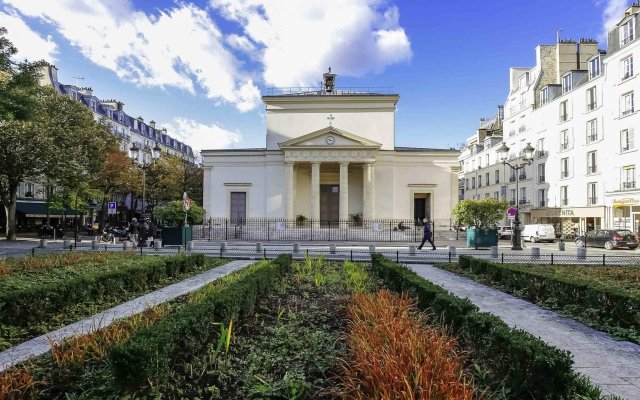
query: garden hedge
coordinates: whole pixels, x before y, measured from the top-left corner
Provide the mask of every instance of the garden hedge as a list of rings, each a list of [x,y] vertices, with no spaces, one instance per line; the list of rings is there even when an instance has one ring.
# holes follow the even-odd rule
[[[460,256],[458,265],[462,268],[470,271],[475,274],[489,277],[493,281],[517,290],[522,290],[525,299],[534,302],[552,301],[555,307],[572,309],[574,314],[583,314],[588,313],[590,318],[603,325],[623,328],[635,332],[636,336],[640,334],[640,296],[614,287],[608,287],[601,284],[567,276],[556,276],[544,271],[537,271],[528,267],[516,265],[494,263],[489,261],[466,256]]]
[[[49,319],[51,315],[59,312],[66,307],[111,294],[145,289],[167,277],[190,271],[196,266],[204,264],[205,258],[203,254],[190,255],[138,257],[118,260],[98,268],[83,270],[80,265],[68,270],[55,270],[50,274],[51,280],[45,275],[40,275],[38,279],[28,280],[28,276],[17,279],[6,278],[0,293],[0,323],[10,325],[26,327]]]
[[[109,355],[111,368],[116,384],[123,388],[137,388],[151,380],[160,381],[169,373],[172,363],[181,362],[204,350],[208,344],[218,339],[220,329],[213,324],[220,323],[227,325],[229,320],[240,314],[250,313],[258,300],[263,295],[291,268],[292,259],[290,255],[282,255],[272,261],[259,263],[202,289],[204,296],[198,301],[194,301],[154,325],[136,332],[129,340],[115,347]]]
[[[569,397],[578,387],[577,375],[572,371],[572,359],[569,353],[550,346],[527,332],[509,327],[499,318],[491,314],[479,312],[479,309],[468,300],[457,297],[440,287],[425,280],[412,271],[387,259],[382,254],[372,254],[373,269],[391,288],[399,292],[405,292],[417,298],[419,307],[442,317],[443,321],[459,339],[463,346],[472,349],[472,359],[490,374],[487,384],[494,389],[500,388],[510,398],[560,399]]]

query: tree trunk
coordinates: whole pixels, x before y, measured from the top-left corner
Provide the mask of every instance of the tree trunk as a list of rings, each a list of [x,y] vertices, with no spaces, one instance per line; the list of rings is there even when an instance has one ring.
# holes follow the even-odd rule
[[[101,207],[101,211],[99,227],[99,232],[103,232],[105,225],[106,214],[107,212],[108,198],[105,196],[102,201]]]
[[[47,226],[51,225],[50,218],[50,204],[52,193],[52,189],[48,182],[45,184],[46,202],[46,224]]]
[[[17,193],[19,182],[9,182],[9,196],[8,201],[5,205],[5,208],[7,216],[7,225],[6,230],[7,234],[6,239],[9,240],[16,240],[16,213],[17,197]]]

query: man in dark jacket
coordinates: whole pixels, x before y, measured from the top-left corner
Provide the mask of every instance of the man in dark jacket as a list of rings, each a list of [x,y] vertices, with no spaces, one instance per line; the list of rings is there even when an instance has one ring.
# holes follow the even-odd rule
[[[154,237],[157,235],[156,228],[155,224],[150,220],[149,219],[148,226],[149,224],[148,231],[148,236],[150,241],[149,246],[149,247],[153,247],[154,245]]]
[[[423,225],[424,233],[423,238],[421,244],[416,248],[420,251],[427,240],[432,246],[432,250],[436,250],[436,247],[432,239],[431,225],[429,221],[425,218],[423,220]]]
[[[139,229],[139,223],[138,223],[136,218],[132,218],[132,220],[129,226],[129,231],[131,238],[132,243],[135,247],[138,243]]]

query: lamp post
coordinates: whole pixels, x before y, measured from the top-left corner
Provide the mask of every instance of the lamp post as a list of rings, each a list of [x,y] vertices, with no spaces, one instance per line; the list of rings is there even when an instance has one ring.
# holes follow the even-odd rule
[[[519,213],[519,171],[532,163],[534,149],[528,142],[527,145],[522,151],[519,156],[509,162],[507,160],[510,148],[503,142],[501,147],[497,151],[499,157],[503,164],[511,167],[516,173],[516,209],[512,239],[512,250],[522,250],[521,241],[521,235]]]
[[[160,156],[161,149],[157,142],[152,150],[152,161],[148,163],[144,159],[141,164],[139,161],[139,157],[141,149],[134,143],[131,148],[132,158],[132,163],[137,166],[141,168],[143,173],[142,180],[142,198],[141,215],[144,214],[145,208],[144,208],[146,185],[146,171]]]

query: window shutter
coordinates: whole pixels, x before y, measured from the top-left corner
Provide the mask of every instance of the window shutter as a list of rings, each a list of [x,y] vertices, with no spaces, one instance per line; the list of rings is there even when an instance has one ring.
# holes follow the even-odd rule
[[[633,128],[630,128],[628,131],[628,135],[629,147],[630,149],[634,148],[634,132]]]

